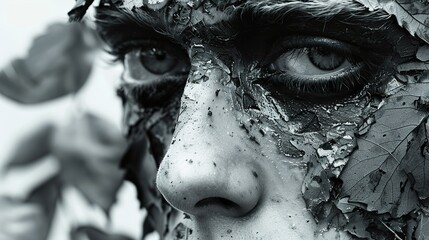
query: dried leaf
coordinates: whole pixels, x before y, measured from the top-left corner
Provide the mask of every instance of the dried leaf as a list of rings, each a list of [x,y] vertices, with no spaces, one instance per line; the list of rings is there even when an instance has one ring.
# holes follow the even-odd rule
[[[349,201],[367,204],[367,210],[382,213],[389,213],[395,217],[399,217],[419,208],[418,193],[422,198],[428,194],[427,186],[429,169],[426,165],[427,161],[421,150],[427,143],[426,123],[428,114],[426,109],[418,106],[419,96],[428,96],[427,87],[422,84],[410,84],[409,88],[387,99],[386,103],[375,115],[375,121],[368,133],[357,139],[359,149],[352,154],[348,164],[344,169],[341,175],[344,184],[341,197],[350,197]]]
[[[59,159],[61,166],[61,178],[67,184],[71,184],[81,191],[86,198],[91,202],[99,206],[107,212],[116,199],[116,193],[123,180],[123,173],[119,168],[119,162],[126,149],[127,144],[125,140],[118,129],[109,122],[89,113],[87,113],[72,120],[68,125],[58,128],[54,134],[52,148],[53,155]]]
[[[345,230],[357,237],[365,239],[369,239],[371,238],[371,234],[367,231],[368,225],[370,224],[370,220],[365,215],[365,214],[360,211],[356,211],[348,215],[348,222],[344,227]]]
[[[123,5],[126,9],[132,10],[134,8],[139,8],[143,6],[143,0],[124,0]]]
[[[423,213],[421,213],[418,218],[418,226],[415,233],[415,236],[414,236],[416,240],[425,240],[429,239],[429,217],[427,214]]]
[[[26,58],[13,60],[10,65],[0,72],[0,93],[13,100],[21,103],[30,104],[38,103],[50,100],[78,91],[87,80],[91,70],[95,56],[94,51],[97,45],[97,39],[93,31],[82,24],[55,24],[48,27],[47,32],[34,40],[30,50]]]
[[[416,56],[418,60],[425,62],[429,61],[429,45],[423,45],[425,46],[421,46],[418,50]]]
[[[150,150],[150,144],[146,137],[132,143],[129,147],[121,162],[121,167],[125,169],[126,173],[126,179],[132,182],[136,186],[139,200],[142,207],[148,211],[148,214],[143,225],[145,235],[155,231],[161,236],[163,236],[168,222],[168,212],[171,208],[166,204],[158,190],[155,183],[157,170],[157,166],[154,158]]]
[[[71,240],[134,240],[131,238],[123,235],[117,234],[109,234],[101,230],[94,227],[88,226],[82,226],[72,230],[71,235]]]
[[[95,1],[93,0],[76,0],[76,3],[72,10],[68,12],[70,22],[76,22],[82,20],[89,7]]]
[[[157,169],[154,158],[149,153],[149,146],[147,140],[144,138],[139,141],[133,142],[129,147],[121,161],[121,166],[126,172],[125,178],[130,181],[136,186],[139,200],[141,204],[141,207],[146,208],[155,203],[160,196],[160,194],[157,190],[155,182]]]
[[[147,7],[154,10],[158,10],[161,9],[166,6],[169,1],[167,0],[144,0],[145,4],[147,4]],[[193,2],[189,1],[188,1],[187,5],[193,4]]]
[[[332,175],[329,170],[325,170],[320,163],[319,164],[315,156],[308,165],[308,172],[304,181],[303,188],[303,198],[305,199],[307,208],[309,208],[313,214],[314,217],[318,220],[324,219],[326,216],[326,212],[323,204],[330,199],[330,194],[332,187],[329,179],[333,176]]]
[[[398,72],[402,72],[419,71],[429,71],[429,63],[419,62],[409,62],[398,65],[397,68]]]
[[[409,31],[413,36],[417,36],[428,43],[429,43],[429,2],[425,0],[356,0],[368,8],[372,11],[378,9],[382,9],[388,13],[395,15],[399,25],[403,27]]]

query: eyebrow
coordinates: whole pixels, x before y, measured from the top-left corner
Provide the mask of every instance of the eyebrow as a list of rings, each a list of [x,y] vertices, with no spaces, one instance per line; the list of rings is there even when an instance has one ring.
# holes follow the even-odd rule
[[[370,18],[373,20],[384,20],[390,16],[381,10],[370,11],[364,6],[354,0],[345,0],[341,1],[335,0],[324,0],[296,1],[288,0],[290,1],[257,1],[253,0],[246,2],[243,6],[243,10],[252,13],[256,16],[262,16],[267,15],[276,16],[277,20],[294,11],[304,13],[304,14],[313,18],[331,18],[336,16],[345,14],[351,17],[359,17]]]
[[[125,39],[130,39],[150,35],[167,38],[180,44],[188,37],[199,34],[205,36],[217,36],[209,39],[233,39],[244,27],[253,28],[260,26],[280,25],[288,22],[312,20],[313,21],[327,23],[331,21],[336,21],[344,25],[353,26],[360,28],[364,31],[370,30],[375,31],[384,28],[398,27],[389,15],[382,10],[376,11],[369,11],[362,5],[352,0],[342,1],[333,0],[327,1],[314,0],[305,2],[301,1],[261,1],[251,0],[237,7],[231,15],[223,21],[208,26],[202,22],[187,28],[178,28],[177,25],[172,25],[166,18],[161,16],[166,16],[166,8],[160,13],[151,12],[140,9],[133,10],[133,11],[118,7],[113,6],[105,7],[98,7],[96,17],[97,28],[100,34],[110,46],[114,47],[119,44]]]

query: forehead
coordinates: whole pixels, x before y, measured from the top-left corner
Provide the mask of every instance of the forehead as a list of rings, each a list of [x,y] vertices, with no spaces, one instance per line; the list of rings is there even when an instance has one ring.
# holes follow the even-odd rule
[[[270,28],[271,32],[286,31],[281,25],[307,31],[327,29],[326,23],[330,22],[339,26],[339,28],[331,26],[331,30],[338,28],[337,32],[348,31],[356,26],[368,26],[374,29],[381,27],[387,20],[372,16],[381,14],[378,11],[370,12],[362,5],[354,0],[270,0],[259,1],[255,0],[233,0],[227,1],[215,0],[118,0],[114,2],[117,7],[111,10],[120,12],[118,16],[126,16],[125,22],[131,23],[135,23],[133,29],[142,29],[146,34],[153,32],[163,35],[181,44],[187,45],[192,37],[193,40],[211,41],[223,39],[234,39],[238,33],[254,31],[253,37],[264,35]],[[108,20],[98,25],[112,25],[123,26],[124,22],[111,14]],[[119,31],[122,35],[133,34],[134,30],[129,32]],[[277,30],[272,29],[277,25]],[[255,33],[259,29],[261,33]]]
[[[244,9],[259,14],[269,15],[272,14],[281,14],[288,11],[297,9],[304,12],[308,12],[312,15],[329,15],[337,13],[340,11],[351,11],[354,9],[365,10],[356,8],[357,3],[353,0],[345,0],[341,1],[337,0],[264,0],[260,1],[256,0],[143,0],[123,0],[120,4],[128,10],[144,12],[158,19],[165,19],[168,23],[173,24],[177,27],[196,24],[202,22],[206,25],[212,25],[229,19]]]

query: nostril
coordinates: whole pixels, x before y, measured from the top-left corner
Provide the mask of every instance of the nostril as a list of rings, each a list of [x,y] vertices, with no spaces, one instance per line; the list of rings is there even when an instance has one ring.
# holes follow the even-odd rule
[[[228,199],[219,197],[211,197],[209,198],[205,198],[197,202],[194,206],[193,211],[194,215],[200,215],[200,216],[216,214],[224,216],[235,217],[240,217],[247,214],[249,212],[237,203]]]
[[[169,204],[181,211],[196,217],[228,217],[239,218],[247,216],[255,212],[259,203],[262,198],[262,185],[260,181],[261,177],[257,178],[255,175],[257,165],[241,163],[233,163],[227,159],[219,160],[221,157],[213,153],[203,158],[218,159],[215,164],[209,160],[194,162],[190,163],[187,159],[190,159],[187,154],[181,147],[177,150],[175,144],[169,150],[158,171],[156,184],[161,193]],[[177,154],[173,151],[181,151]]]
[[[199,201],[195,204],[195,208],[199,208],[206,207],[215,206],[223,208],[227,210],[232,209],[240,209],[240,206],[236,203],[227,199],[218,197],[213,197],[209,198],[206,198]]]

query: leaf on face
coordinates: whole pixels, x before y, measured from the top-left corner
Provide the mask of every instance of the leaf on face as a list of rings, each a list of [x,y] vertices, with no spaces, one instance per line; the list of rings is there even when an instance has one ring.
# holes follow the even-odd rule
[[[70,22],[80,21],[84,16],[88,9],[94,1],[95,0],[76,0],[76,3],[72,10],[71,9],[68,13]]]
[[[421,150],[427,146],[427,136],[426,123],[429,109],[421,105],[422,100],[417,96],[428,96],[428,84],[409,84],[407,90],[399,92],[388,99],[382,108],[375,113],[375,122],[366,134],[357,138],[358,149],[352,154],[349,161],[340,176],[343,181],[343,186],[341,197],[350,197],[349,201],[367,204],[367,210],[382,213],[389,213],[396,217],[400,217],[420,207],[418,197],[423,198],[428,197],[429,191],[427,185],[429,173],[428,160]]]
[[[334,175],[328,170],[323,169],[322,165],[318,162],[315,156],[308,165],[308,172],[306,175],[303,186],[303,197],[306,203],[306,207],[310,209],[314,217],[318,220],[322,219],[326,217],[326,211],[323,209],[324,207],[323,203],[327,202],[330,198],[330,194],[332,187],[329,179]]]
[[[406,62],[408,63],[399,64],[397,67],[397,71],[400,73],[404,73],[412,71],[428,71],[429,67],[429,63],[421,62]]]
[[[156,187],[155,183],[157,171],[157,167],[155,159],[151,153],[150,143],[147,137],[135,141],[131,144],[121,161],[121,166],[126,172],[125,178],[130,181],[136,186],[139,200],[142,207],[146,209],[148,213],[143,225],[143,231],[145,235],[155,231],[161,236],[164,235],[168,222],[168,215],[171,210],[171,208],[165,201]]]
[[[126,9],[132,10],[134,8],[138,8],[142,7],[144,3],[143,4],[143,0],[124,0],[123,5]]]
[[[417,220],[418,222],[418,226],[415,233],[415,236],[414,236],[416,240],[425,240],[429,239],[429,217],[427,214],[423,213],[421,213],[418,218]]]
[[[74,23],[76,24],[56,24],[49,26],[46,33],[38,37],[34,40],[27,56],[23,59],[15,59],[7,67],[0,71],[0,93],[11,99],[20,103],[33,104],[55,99],[62,96],[78,91],[88,79],[95,57],[94,51],[97,45],[97,39],[93,30],[82,24]]]
[[[52,149],[53,155],[60,161],[61,169],[61,178],[67,184],[71,184],[81,191],[86,198],[91,202],[99,206],[107,212],[116,199],[116,194],[123,180],[123,173],[119,168],[119,163],[126,149],[127,144],[119,130],[112,124],[103,119],[89,113],[86,113],[69,122],[67,125],[59,127],[56,131],[53,138]]]
[[[149,144],[146,138],[141,139],[141,140],[131,143],[121,161],[121,166],[126,172],[125,178],[131,182],[136,186],[139,202],[140,200],[141,207],[146,208],[158,201],[158,199],[161,196],[157,189],[155,184],[157,168],[155,161],[149,150]]]
[[[418,50],[416,56],[418,60],[425,62],[429,61],[429,45],[423,45],[425,46],[421,46]]]
[[[398,24],[408,30],[413,36],[417,36],[428,43],[429,43],[429,2],[425,0],[356,0],[364,5],[372,11],[378,9],[382,9],[388,13],[394,15],[398,22]]]
[[[364,215],[366,214],[359,211],[357,211],[348,215],[348,223],[344,226],[344,230],[345,230],[357,237],[365,239],[369,239],[371,238],[371,234],[366,230],[368,227],[370,223],[370,218],[369,218]]]
[[[373,212],[368,212],[361,209],[356,209],[358,210],[346,214],[348,221],[348,223],[344,226],[344,230],[361,239],[381,239],[385,240],[396,239],[409,239],[404,237],[408,234],[408,228],[413,226],[409,225],[411,221],[409,221],[402,219],[393,219],[389,214],[381,215],[377,214]],[[415,230],[411,229],[411,234]]]

